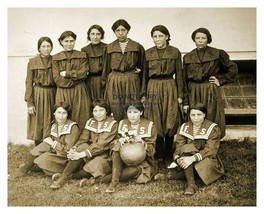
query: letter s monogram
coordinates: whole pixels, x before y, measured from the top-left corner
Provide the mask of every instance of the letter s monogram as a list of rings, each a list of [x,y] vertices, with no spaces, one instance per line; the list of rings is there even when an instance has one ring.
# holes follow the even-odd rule
[[[63,131],[67,131],[69,125],[65,125],[64,124]]]
[[[201,134],[205,134],[206,133],[206,129],[205,128],[201,129],[200,135]]]

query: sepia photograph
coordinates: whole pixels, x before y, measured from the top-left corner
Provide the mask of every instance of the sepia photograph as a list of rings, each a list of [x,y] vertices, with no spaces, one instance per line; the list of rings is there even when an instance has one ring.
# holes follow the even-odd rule
[[[256,42],[261,30],[258,25],[261,8],[255,1],[239,5],[190,4],[168,5],[152,4],[132,6],[113,1],[103,6],[84,4],[51,6],[43,4],[7,4],[4,12],[6,20],[6,51],[1,58],[6,59],[6,92],[3,98],[6,102],[6,137],[2,151],[6,169],[3,173],[5,187],[3,202],[8,208],[28,208],[32,207],[61,208],[87,207],[96,212],[95,208],[123,208],[128,207],[154,209],[173,208],[173,212],[184,209],[217,207],[256,208],[261,206],[259,195],[260,174],[256,165],[261,166],[257,136],[261,131],[257,118],[257,104],[257,82],[259,75],[260,43]]]

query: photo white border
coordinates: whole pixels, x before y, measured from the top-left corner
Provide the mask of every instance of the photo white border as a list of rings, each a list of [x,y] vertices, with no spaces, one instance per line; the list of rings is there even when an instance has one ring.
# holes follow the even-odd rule
[[[0,14],[1,25],[4,30],[1,34],[1,50],[2,79],[7,80],[7,55],[8,51],[7,42],[7,8],[19,8],[42,7],[63,8],[67,7],[71,8],[86,7],[102,8],[135,7],[145,8],[166,7],[190,7],[194,8],[215,7],[252,7],[257,8],[257,60],[257,87],[257,94],[262,96],[257,96],[257,139],[261,139],[257,145],[257,165],[259,170],[257,172],[257,207],[229,207],[223,208],[217,207],[217,210],[221,212],[226,211],[222,209],[235,209],[241,211],[250,208],[246,212],[253,210],[254,213],[259,212],[263,208],[264,198],[263,173],[261,173],[263,165],[263,147],[264,143],[261,142],[262,138],[263,111],[258,111],[258,109],[264,109],[263,97],[262,93],[258,93],[263,89],[260,86],[264,85],[261,81],[264,73],[263,60],[264,59],[263,52],[264,45],[263,40],[264,36],[262,26],[259,24],[263,22],[263,6],[262,0],[241,0],[237,1],[225,0],[218,1],[214,0],[190,0],[182,1],[174,0],[162,1],[150,0],[146,1],[140,0],[134,0],[127,2],[119,0],[100,0],[96,2],[88,0],[60,0],[56,1],[52,0],[47,0],[39,2],[30,0],[5,0],[1,1]],[[8,110],[7,101],[7,81],[1,84],[1,98],[4,102],[1,106],[2,120],[1,132],[4,137],[2,137],[1,148],[1,167],[2,171],[1,176],[1,196],[0,200],[2,213],[6,213],[12,211],[22,213],[30,213],[55,211],[56,208],[45,209],[29,208],[23,208],[7,207],[7,143],[7,115]],[[168,212],[187,212],[191,211],[207,213],[217,212],[215,208],[211,207],[201,208],[203,207],[188,208],[186,211],[186,207],[176,207],[167,209],[174,209]],[[111,209],[107,208],[90,208],[85,212],[90,212],[99,211],[109,213],[116,212],[115,208]],[[61,211],[66,213],[76,211],[76,207],[69,207],[66,209],[60,208]],[[162,210],[152,207],[146,212],[163,212],[164,207]],[[126,207],[118,211],[125,211]],[[85,210],[81,210],[77,212],[82,212]]]

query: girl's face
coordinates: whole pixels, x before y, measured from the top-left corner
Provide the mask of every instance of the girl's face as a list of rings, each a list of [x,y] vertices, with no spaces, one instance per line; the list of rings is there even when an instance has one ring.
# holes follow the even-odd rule
[[[99,30],[95,29],[92,29],[89,35],[89,37],[91,41],[92,44],[99,44],[101,42],[102,36],[102,35]]]
[[[55,116],[55,118],[58,124],[64,124],[67,119],[68,115],[67,111],[63,108],[62,107],[58,107],[60,108],[57,108],[54,114]]]
[[[204,120],[206,115],[201,111],[200,110],[192,109],[190,112],[190,118],[192,122],[194,125],[198,125],[202,124]]]
[[[124,27],[121,25],[115,30],[115,34],[119,42],[126,42],[127,40],[128,30]]]
[[[41,56],[45,57],[50,56],[51,50],[52,52],[52,47],[50,43],[46,41],[43,41],[40,46],[39,51]]]
[[[166,47],[167,45],[167,43],[168,35],[166,35],[163,33],[159,31],[154,31],[152,37],[152,38],[154,42],[154,43],[158,49],[162,49]]]
[[[68,37],[67,37],[62,40],[60,40],[61,44],[63,47],[65,51],[72,51],[74,48],[76,40],[71,36],[70,36]]]
[[[195,39],[195,44],[198,49],[201,49],[206,47],[208,43],[208,39],[206,34],[199,32],[197,34],[196,32]]]
[[[99,122],[104,120],[105,119],[107,114],[106,109],[97,105],[97,107],[96,105],[93,109],[93,115],[95,119]]]
[[[143,112],[141,112],[136,108],[134,106],[130,106],[127,111],[127,116],[129,120],[131,123],[132,124],[138,124],[140,120],[140,118]]]

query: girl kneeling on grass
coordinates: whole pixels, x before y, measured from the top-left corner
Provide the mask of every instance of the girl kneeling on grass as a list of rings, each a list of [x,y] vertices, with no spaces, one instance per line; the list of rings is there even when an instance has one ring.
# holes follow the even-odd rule
[[[183,124],[178,131],[176,141],[176,149],[174,153],[174,165],[178,165],[176,169],[180,168],[175,174],[171,173],[165,174],[160,173],[155,176],[154,180],[165,180],[180,179],[187,178],[187,187],[184,192],[185,195],[193,195],[197,188],[194,176],[194,168],[198,175],[206,185],[211,183],[221,177],[224,173],[224,168],[222,162],[217,154],[220,144],[221,132],[218,125],[206,119],[205,118],[207,111],[206,107],[201,103],[193,103],[190,108],[190,121]]]
[[[76,144],[68,153],[69,162],[63,171],[62,174],[58,173],[53,175],[52,178],[54,181],[50,187],[52,189],[57,189],[61,187],[66,183],[69,178],[75,179],[86,178],[80,181],[80,185],[81,187],[85,185],[89,178],[100,179],[106,175],[111,173],[111,158],[109,154],[110,152],[111,143],[116,137],[117,133],[118,125],[117,121],[113,119],[110,115],[111,112],[109,107],[104,100],[100,99],[96,99],[93,103],[93,117],[88,120]],[[82,164],[83,160],[85,162],[84,167]],[[76,171],[81,167],[83,168],[79,171]]]
[[[48,175],[52,175],[56,172],[61,172],[64,168],[68,161],[67,154],[70,148],[74,146],[80,134],[79,129],[77,123],[68,118],[70,117],[71,113],[71,109],[69,104],[61,102],[61,103],[55,105],[55,113],[54,111],[55,121],[51,126],[50,137],[45,138],[42,143],[32,149],[28,155],[24,164],[16,171],[8,177],[8,180],[13,180],[19,177],[25,176],[28,171],[36,164],[40,168]]]

